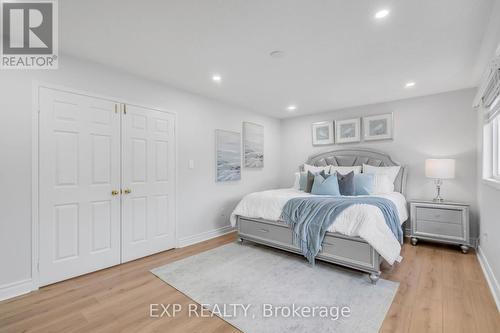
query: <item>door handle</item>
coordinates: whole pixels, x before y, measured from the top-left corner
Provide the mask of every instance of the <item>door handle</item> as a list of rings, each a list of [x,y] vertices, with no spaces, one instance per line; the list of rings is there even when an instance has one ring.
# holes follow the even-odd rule
[[[130,194],[132,192],[131,189],[127,188],[125,189],[124,190],[125,195],[126,194]]]
[[[119,191],[115,190],[112,190],[111,193],[111,195],[115,196],[119,194]]]

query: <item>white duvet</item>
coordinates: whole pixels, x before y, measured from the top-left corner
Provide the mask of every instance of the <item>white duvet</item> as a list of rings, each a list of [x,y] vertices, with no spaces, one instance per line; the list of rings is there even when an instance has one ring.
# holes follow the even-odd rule
[[[383,214],[380,209],[372,205],[364,204],[355,204],[344,210],[336,219],[327,231],[336,232],[349,236],[359,236],[365,240],[391,265],[396,261],[401,261],[400,253],[401,249],[401,245],[385,222]],[[236,221],[236,216],[241,216],[255,218],[260,218],[273,221],[279,221],[284,205],[291,198],[315,196],[292,188],[288,188],[252,193],[244,197],[239,203],[231,215],[230,220],[234,228]],[[374,196],[386,198],[392,201],[396,205],[401,224],[408,218],[408,214],[406,206],[406,201],[403,195],[397,192],[377,195]]]

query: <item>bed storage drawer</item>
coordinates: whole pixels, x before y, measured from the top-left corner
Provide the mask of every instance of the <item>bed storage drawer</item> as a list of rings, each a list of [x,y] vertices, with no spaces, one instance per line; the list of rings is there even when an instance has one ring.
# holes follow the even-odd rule
[[[371,266],[375,267],[375,256],[376,254],[370,245],[360,239],[360,241],[354,241],[351,239],[347,239],[340,236],[335,236],[335,234],[327,234],[322,244],[322,250],[318,255],[318,257],[323,257],[326,259],[335,259],[344,261],[354,265]]]
[[[285,225],[282,226],[276,223],[277,224],[258,222],[254,220],[240,218],[239,221],[239,226],[238,226],[240,234],[260,239],[261,240],[267,240],[291,247],[293,246],[292,241],[292,230]]]
[[[322,250],[317,254],[317,259],[369,272],[379,272],[379,254],[366,242],[358,237],[350,237],[335,233],[328,232],[325,236],[322,245]],[[293,244],[293,230],[284,224],[275,222],[239,217],[238,220],[238,230],[240,238],[301,254],[301,250],[297,246]]]

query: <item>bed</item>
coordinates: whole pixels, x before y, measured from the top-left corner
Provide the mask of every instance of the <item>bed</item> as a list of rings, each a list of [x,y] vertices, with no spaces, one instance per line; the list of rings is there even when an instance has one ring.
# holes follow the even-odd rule
[[[400,261],[402,257],[396,258],[395,254],[399,255],[400,244],[396,245],[389,238],[379,237],[382,233],[376,237],[369,236],[378,232],[374,223],[366,223],[361,226],[360,232],[352,233],[345,230],[341,232],[328,230],[322,243],[322,248],[316,259],[362,271],[367,273],[371,282],[375,284],[379,279],[381,272],[380,265],[385,258],[392,265],[394,261]],[[293,189],[284,189],[260,192],[249,195],[251,202],[253,196],[253,206],[259,207],[260,212],[253,212],[247,209],[241,209],[244,200],[238,205],[231,217],[232,223],[236,225],[241,243],[245,240],[296,253],[301,253],[299,248],[293,242],[293,231],[278,218],[281,205],[291,197],[308,195]],[[311,156],[305,163],[310,165],[321,166],[360,166],[364,164],[375,166],[402,166],[394,182],[394,192],[386,197],[395,203],[402,223],[408,218],[405,196],[407,171],[405,167],[391,159],[389,155],[378,151],[366,149],[339,149]],[[347,220],[356,213],[354,209],[344,214],[342,223],[336,221],[332,226],[345,226],[350,227]],[[363,214],[375,219],[377,215],[377,211],[367,211]],[[353,236],[349,234],[359,234],[364,236]],[[267,209],[266,213],[262,213],[263,208]]]

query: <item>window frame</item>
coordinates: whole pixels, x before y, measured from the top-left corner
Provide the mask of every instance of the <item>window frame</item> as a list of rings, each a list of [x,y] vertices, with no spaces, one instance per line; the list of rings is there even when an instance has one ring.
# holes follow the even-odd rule
[[[500,189],[500,113],[498,113],[486,122],[483,127],[483,181],[499,189]]]
[[[491,177],[495,180],[500,182],[500,166],[499,162],[500,150],[500,116],[498,113],[492,120],[492,170]]]

